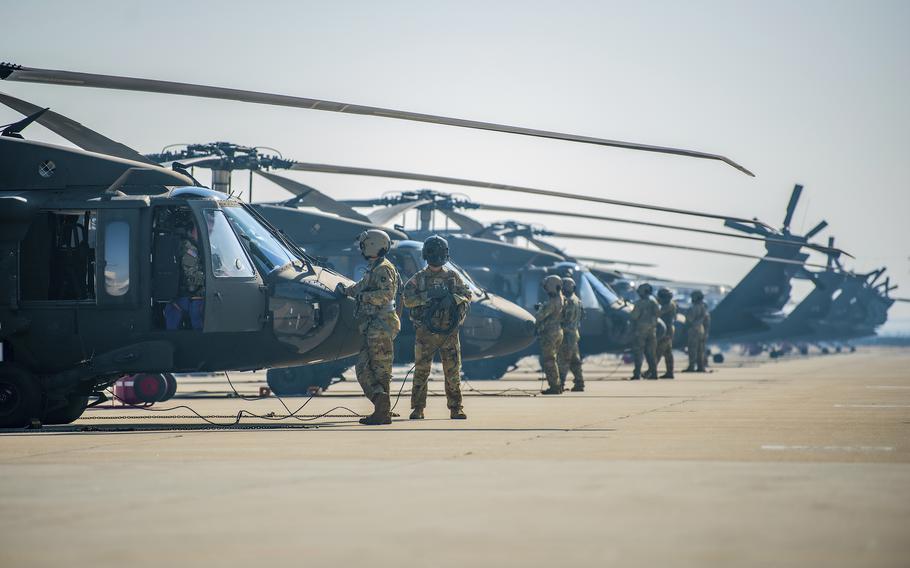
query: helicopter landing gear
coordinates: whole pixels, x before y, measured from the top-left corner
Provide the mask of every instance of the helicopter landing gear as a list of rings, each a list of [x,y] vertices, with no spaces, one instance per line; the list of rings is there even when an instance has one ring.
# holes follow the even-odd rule
[[[329,369],[316,369],[305,366],[268,369],[267,374],[267,382],[272,392],[279,396],[308,395],[327,389],[331,384],[335,374]]]
[[[46,413],[42,422],[47,425],[69,424],[81,417],[88,405],[88,396],[75,394],[71,394],[66,397],[64,405],[56,408]]]
[[[0,428],[17,428],[27,426],[40,417],[43,398],[37,382],[29,373],[17,365],[5,363],[0,365]]]
[[[502,378],[508,371],[512,369],[515,363],[511,358],[493,358],[491,359],[485,359],[462,362],[462,369],[464,377],[469,380],[496,380]]]

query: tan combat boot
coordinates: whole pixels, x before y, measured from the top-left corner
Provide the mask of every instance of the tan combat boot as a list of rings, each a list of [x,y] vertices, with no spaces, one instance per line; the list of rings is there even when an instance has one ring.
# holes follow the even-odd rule
[[[382,394],[376,395],[375,401],[376,407],[373,414],[360,420],[361,423],[365,425],[376,425],[391,424],[391,416],[390,411],[391,407],[391,403],[389,394]]]
[[[409,419],[413,420],[417,420],[424,419],[424,409],[422,408],[414,408],[411,413],[409,417]]]
[[[464,412],[462,407],[458,407],[450,410],[450,419],[460,419],[462,420],[468,418]]]

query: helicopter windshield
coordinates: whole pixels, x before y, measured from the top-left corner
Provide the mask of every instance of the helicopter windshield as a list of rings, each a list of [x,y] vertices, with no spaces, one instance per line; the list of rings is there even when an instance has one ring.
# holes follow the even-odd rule
[[[461,267],[449,261],[445,265],[445,267],[459,274],[474,296],[476,298],[483,296],[484,292]]]
[[[606,285],[589,272],[584,272],[582,275],[583,279],[594,289],[595,293],[606,301],[606,305],[610,305],[619,300],[619,297]]]
[[[297,257],[294,255],[248,212],[240,206],[223,206],[222,209],[232,225],[247,246],[258,268],[265,274],[281,267],[298,261]]]

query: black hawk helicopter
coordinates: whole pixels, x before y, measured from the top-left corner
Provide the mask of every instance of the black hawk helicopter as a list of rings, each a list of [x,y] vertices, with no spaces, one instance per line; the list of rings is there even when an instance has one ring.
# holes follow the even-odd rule
[[[244,369],[305,363],[348,355],[355,350],[350,303],[331,292],[345,278],[317,264],[254,209],[219,192],[200,187],[180,165],[173,172],[153,164],[133,150],[46,109],[4,128],[0,142],[0,246],[3,266],[0,293],[0,427],[22,426],[39,419],[49,423],[69,423],[83,413],[89,397],[127,372]],[[721,155],[307,98],[173,82],[33,68],[4,63],[0,65],[1,80],[176,94],[408,120],[722,161],[747,174],[752,172]],[[205,306],[201,331],[162,329],[163,309],[173,299],[179,276],[174,257],[179,231],[194,232],[198,234],[204,276]],[[82,151],[22,140],[21,131],[34,121],[42,124],[80,147]],[[2,101],[16,109],[19,100],[5,95]],[[538,191],[548,196],[582,197]]]

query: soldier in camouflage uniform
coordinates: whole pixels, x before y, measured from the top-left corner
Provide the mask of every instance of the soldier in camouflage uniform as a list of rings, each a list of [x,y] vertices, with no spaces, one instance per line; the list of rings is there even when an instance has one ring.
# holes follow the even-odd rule
[[[394,350],[393,342],[401,328],[395,302],[401,280],[397,270],[385,256],[391,245],[391,240],[384,231],[372,229],[364,232],[358,238],[361,253],[369,263],[368,269],[358,283],[346,288],[339,284],[339,291],[356,299],[355,315],[363,339],[355,369],[358,381],[368,399],[374,404],[374,413],[359,420],[364,425],[391,424],[390,388]]]
[[[180,240],[178,248],[178,256],[180,264],[180,277],[177,297],[170,303],[165,306],[164,313],[166,330],[179,330],[184,320],[188,320],[191,328],[195,330],[201,330],[203,326],[205,274],[198,248],[198,233],[195,225],[190,218],[187,222],[188,226],[184,237]]]
[[[538,305],[536,316],[536,329],[540,350],[540,362],[548,380],[548,388],[540,393],[547,395],[561,394],[558,366],[558,352],[563,341],[562,318],[564,306],[564,300],[562,294],[562,281],[560,277],[555,275],[550,275],[543,279],[543,287],[548,296],[546,302]]]
[[[428,265],[413,275],[404,286],[403,303],[410,310],[409,314],[416,330],[415,365],[411,401],[412,412],[409,419],[423,419],[427,396],[427,383],[435,354],[439,352],[444,372],[447,403],[451,419],[466,419],[462,404],[462,396],[460,386],[461,362],[461,351],[459,329],[467,312],[472,293],[458,273],[444,266],[449,259],[449,250],[447,240],[435,235],[425,239],[422,254]]]
[[[639,286],[637,290],[640,299],[635,302],[631,317],[634,335],[633,340],[634,370],[631,379],[636,380],[642,378],[641,370],[643,359],[647,359],[648,369],[643,376],[647,379],[656,379],[656,332],[659,306],[652,296],[653,287],[646,283]]]
[[[686,315],[687,337],[687,343],[689,363],[687,368],[682,372],[706,372],[706,343],[707,335],[710,324],[710,315],[706,306],[703,293],[698,289],[691,293],[692,304]]]
[[[661,358],[665,359],[666,363],[666,373],[660,376],[661,379],[674,379],[674,361],[672,349],[673,340],[675,332],[675,324],[677,313],[677,306],[674,300],[672,291],[666,288],[661,288],[657,295],[660,306],[659,317],[663,322],[666,327],[666,331],[657,343],[656,365],[659,365]]]
[[[563,315],[561,325],[563,333],[563,340],[558,355],[558,368],[560,380],[560,390],[564,389],[569,370],[571,370],[574,378],[572,392],[584,392],[584,383],[582,371],[582,364],[579,347],[580,333],[580,323],[584,316],[584,310],[578,297],[575,293],[576,289],[576,283],[572,277],[563,277],[562,282],[562,290],[565,300]]]

